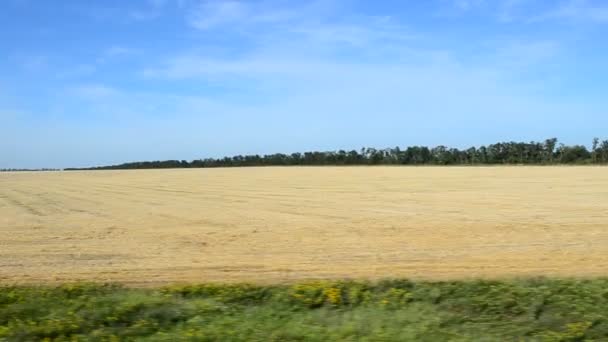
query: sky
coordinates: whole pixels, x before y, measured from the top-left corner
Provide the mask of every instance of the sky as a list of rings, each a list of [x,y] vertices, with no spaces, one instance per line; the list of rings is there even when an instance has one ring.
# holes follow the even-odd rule
[[[301,1],[273,0],[146,0],[62,1],[2,0],[0,4],[0,168],[55,168],[103,165],[139,160],[192,159],[241,154],[289,153],[317,150],[359,149],[364,146],[380,148],[415,145],[466,147],[503,141],[526,141],[557,137],[564,143],[590,145],[592,137],[608,138],[608,1],[602,0],[391,0],[323,0]]]

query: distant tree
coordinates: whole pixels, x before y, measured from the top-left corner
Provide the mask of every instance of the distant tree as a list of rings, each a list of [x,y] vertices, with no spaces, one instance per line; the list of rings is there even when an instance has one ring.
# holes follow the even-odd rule
[[[545,140],[545,148],[546,156],[545,161],[551,163],[553,162],[555,148],[557,143],[557,138],[552,138]]]
[[[599,161],[602,163],[607,163],[608,161],[608,140],[604,140],[600,145],[598,152]]]
[[[597,163],[597,151],[599,143],[599,138],[595,137],[592,142],[592,159],[593,163]]]
[[[566,146],[562,144],[559,149],[560,158],[560,162],[565,164],[578,163],[584,162],[590,158],[590,154],[586,147],[581,145],[570,146]]]

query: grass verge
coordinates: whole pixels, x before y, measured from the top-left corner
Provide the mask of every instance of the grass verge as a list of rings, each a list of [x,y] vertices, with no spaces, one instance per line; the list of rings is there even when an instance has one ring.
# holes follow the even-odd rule
[[[131,340],[154,341],[329,341],[338,340],[361,341],[608,341],[608,279],[578,280],[530,279],[526,280],[498,281],[414,282],[406,280],[388,280],[376,282],[348,281],[317,281],[290,285],[260,286],[244,284],[213,284],[169,286],[155,289],[133,289],[116,285],[70,284],[53,287],[0,286],[0,341],[116,341]]]

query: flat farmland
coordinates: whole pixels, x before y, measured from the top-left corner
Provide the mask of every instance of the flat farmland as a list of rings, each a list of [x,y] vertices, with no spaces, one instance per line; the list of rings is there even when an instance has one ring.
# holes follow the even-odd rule
[[[0,173],[0,283],[47,283],[83,280],[141,285],[188,282],[288,282],[306,279],[376,278],[399,277],[422,279],[498,278],[518,276],[564,276],[587,277],[608,275],[608,169],[599,167],[268,167],[252,168]]]

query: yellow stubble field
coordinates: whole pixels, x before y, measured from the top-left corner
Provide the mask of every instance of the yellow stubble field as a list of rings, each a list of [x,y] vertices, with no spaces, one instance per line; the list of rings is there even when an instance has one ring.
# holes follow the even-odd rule
[[[335,279],[404,277],[416,279],[499,278],[518,276],[608,276],[608,169],[600,167],[518,167],[284,167],[156,170],[0,173],[0,283],[39,283],[77,281],[117,282],[141,286],[168,283],[229,281],[266,283],[325,278]]]

